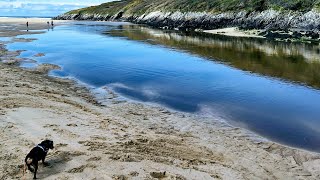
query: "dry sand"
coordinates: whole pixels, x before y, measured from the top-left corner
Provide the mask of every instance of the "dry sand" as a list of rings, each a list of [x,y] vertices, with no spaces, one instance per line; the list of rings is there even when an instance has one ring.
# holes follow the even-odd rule
[[[231,28],[226,28],[210,30],[204,30],[203,32],[212,34],[216,34],[228,36],[239,37],[248,37],[261,38],[265,38],[262,36],[258,35],[259,30],[251,30],[245,31],[238,29],[240,28],[234,27],[229,27]]]
[[[286,147],[273,142],[265,141],[240,128],[235,128],[215,119],[208,119],[171,111],[167,109],[119,99],[116,94],[106,88],[107,93],[104,98],[108,104],[104,106],[98,104],[88,90],[68,80],[64,80],[48,77],[46,73],[49,69],[58,67],[47,64],[32,70],[22,69],[13,64],[21,59],[14,58],[21,52],[8,52],[5,48],[5,44],[0,43],[0,56],[6,63],[0,63],[0,179],[32,179],[32,175],[29,171],[23,178],[23,162],[25,156],[35,144],[46,138],[52,139],[55,143],[55,149],[49,152],[47,160],[51,166],[44,167],[40,164],[37,178],[44,179],[186,179],[320,179],[320,158],[318,154]],[[13,30],[7,34],[20,34],[18,30]],[[27,39],[18,39],[22,41],[32,41]],[[11,26],[20,26],[12,23]]]

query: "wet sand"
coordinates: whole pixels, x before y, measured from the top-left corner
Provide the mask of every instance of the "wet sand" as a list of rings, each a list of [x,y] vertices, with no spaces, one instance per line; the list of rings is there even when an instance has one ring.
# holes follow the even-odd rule
[[[51,25],[51,20],[50,18],[6,18],[0,17],[0,29],[1,29],[0,33],[0,37],[13,37],[19,35],[30,34],[34,34],[41,33],[45,32],[48,28],[53,28],[50,24],[48,27],[47,21],[48,23],[49,21]],[[54,26],[61,24],[64,21],[54,21]],[[33,31],[32,33],[32,30],[42,30],[40,31]],[[27,21],[29,24],[29,26],[26,25]]]
[[[107,105],[100,105],[89,90],[69,80],[59,79],[47,76],[47,72],[57,66],[46,64],[32,70],[24,69],[16,66],[23,59],[15,58],[21,51],[9,52],[5,49],[5,44],[11,42],[1,42],[0,47],[1,56],[0,68],[0,179],[32,179],[32,175],[29,171],[23,177],[23,165],[24,157],[34,145],[47,138],[55,141],[55,149],[49,152],[47,160],[51,166],[43,167],[41,163],[38,173],[38,178],[43,179],[320,179],[320,158],[319,154],[287,147],[261,138],[243,129],[232,127],[221,121],[172,111],[165,108],[124,100],[105,86],[106,93],[103,98]],[[14,22],[4,22],[0,19],[0,29],[2,36],[11,36],[23,33],[23,20]],[[32,23],[40,29],[44,25],[40,21]],[[13,28],[4,30],[2,25],[7,23]],[[31,41],[33,39],[13,39],[12,41]]]

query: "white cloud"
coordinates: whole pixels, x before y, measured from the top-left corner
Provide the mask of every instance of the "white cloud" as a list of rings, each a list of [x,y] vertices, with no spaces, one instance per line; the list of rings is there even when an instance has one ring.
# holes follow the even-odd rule
[[[26,4],[30,4],[43,5],[49,5],[47,4],[61,6],[67,5],[82,6],[90,6],[100,4],[104,2],[106,2],[106,0],[85,1],[65,0],[64,1],[60,0],[48,0],[44,1],[36,0],[4,0],[0,2],[0,6],[5,6],[9,7],[9,6],[17,8],[23,7],[25,3]]]
[[[1,0],[0,3],[0,16],[55,16],[57,15],[71,10],[89,6],[97,5],[106,2],[107,2],[112,0],[93,0],[89,1],[73,0],[44,0],[46,1],[40,0]]]

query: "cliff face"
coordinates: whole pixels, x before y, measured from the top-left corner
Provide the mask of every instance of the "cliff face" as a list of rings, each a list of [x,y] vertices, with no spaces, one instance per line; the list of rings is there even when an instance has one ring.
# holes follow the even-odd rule
[[[134,15],[121,15],[121,13],[112,16],[92,13],[74,14],[64,14],[57,17],[54,19],[77,20],[96,20],[100,21],[115,20],[121,20],[152,25],[158,27],[166,27],[170,29],[176,28],[181,29],[213,29],[234,26],[238,26],[247,29],[259,29],[282,30],[293,28],[295,28],[316,31],[320,31],[320,13],[315,11],[310,11],[305,13],[299,12],[283,12],[272,10],[268,10],[260,12],[253,12],[249,13],[245,11],[237,12],[216,13],[216,14],[201,12],[164,12],[158,11],[152,12],[138,16]]]
[[[294,0],[297,4],[284,5],[282,4],[277,6],[272,0],[230,0],[224,2],[233,2],[233,6],[223,3],[217,4],[218,0],[204,1],[196,0],[192,1],[184,0],[177,0],[186,5],[185,9],[180,3],[178,7],[179,2],[173,1],[172,4],[168,4],[167,0],[161,0],[157,1],[153,0],[126,0],[115,2],[102,4],[102,5],[72,11],[57,17],[55,19],[78,20],[96,20],[100,21],[115,20],[121,20],[130,22],[147,24],[152,26],[171,29],[191,30],[200,29],[213,29],[233,26],[237,26],[246,29],[286,30],[291,29],[300,29],[313,32],[318,33],[320,29],[320,11],[318,10],[319,0],[308,0],[300,2],[309,2],[310,5],[298,3],[300,1]],[[286,0],[278,0],[277,2],[283,2]],[[201,2],[205,4],[200,6]],[[193,3],[192,7],[189,3]]]

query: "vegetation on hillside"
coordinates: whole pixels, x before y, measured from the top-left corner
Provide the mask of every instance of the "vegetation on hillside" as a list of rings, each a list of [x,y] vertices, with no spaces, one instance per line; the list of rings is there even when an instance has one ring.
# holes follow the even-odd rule
[[[68,12],[67,14],[104,14],[113,15],[121,11],[127,14],[134,14],[139,15],[150,12],[160,10],[168,12],[180,11],[181,12],[215,12],[238,11],[244,10],[249,11],[261,11],[269,9],[282,10],[288,10],[305,12],[314,9],[320,10],[320,0],[204,0],[160,0],[121,0],[102,4],[98,6],[94,6],[86,8],[76,10]]]

